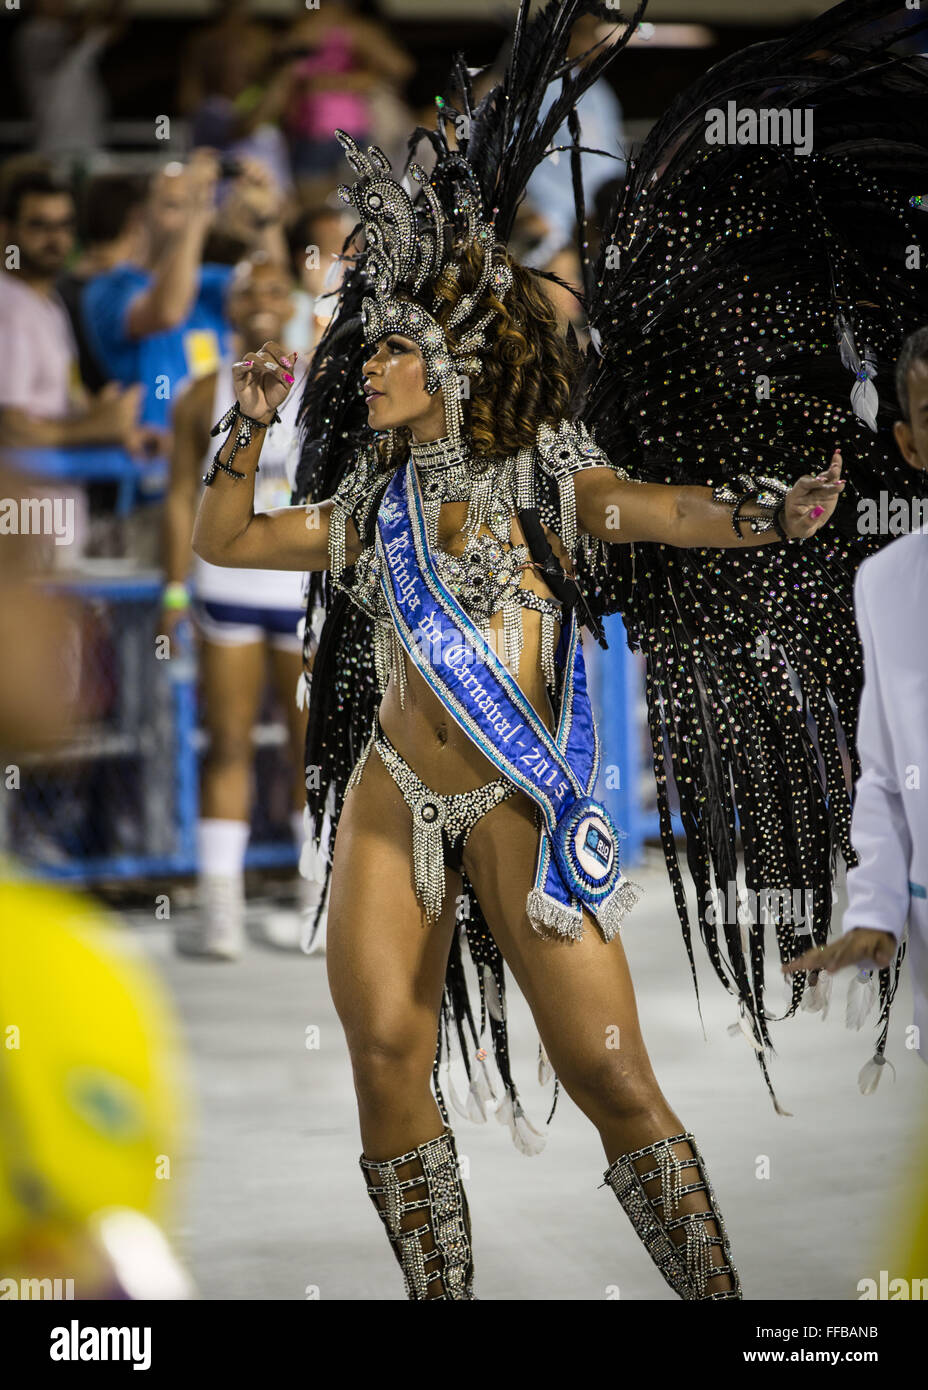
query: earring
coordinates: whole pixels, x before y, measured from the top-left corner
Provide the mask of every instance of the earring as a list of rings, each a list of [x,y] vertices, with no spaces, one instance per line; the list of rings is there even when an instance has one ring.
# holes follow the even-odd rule
[[[444,378],[442,382],[446,426],[445,433],[452,445],[456,447],[460,445],[463,428],[463,414],[461,402],[460,381],[458,375],[455,373]]]

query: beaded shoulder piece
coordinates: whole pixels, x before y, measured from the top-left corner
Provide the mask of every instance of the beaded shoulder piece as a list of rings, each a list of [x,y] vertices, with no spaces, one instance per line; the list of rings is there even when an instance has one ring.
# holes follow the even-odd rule
[[[353,467],[347,471],[335,491],[329,523],[329,572],[333,581],[338,582],[346,567],[345,536],[346,521],[350,517],[353,521],[363,544],[369,543],[372,522],[381,496],[389,480],[390,473],[382,468],[375,444],[371,441],[359,450]]]
[[[566,550],[573,555],[579,540],[576,506],[575,477],[578,472],[590,468],[607,467],[621,478],[628,479],[627,471],[613,464],[604,451],[600,448],[583,422],[564,419],[555,428],[544,422],[539,427],[536,443],[537,455],[541,469],[557,484],[559,502],[559,534]],[[594,547],[593,538],[585,537],[587,554]]]

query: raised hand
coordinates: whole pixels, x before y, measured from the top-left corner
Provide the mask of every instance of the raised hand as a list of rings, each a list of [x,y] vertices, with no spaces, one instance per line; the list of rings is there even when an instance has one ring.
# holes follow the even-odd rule
[[[267,424],[276,410],[286,398],[295,380],[292,370],[296,360],[296,354],[286,354],[280,343],[266,342],[258,352],[246,353],[242,360],[233,364],[232,375],[236,398],[242,413]]]
[[[839,446],[835,451],[827,471],[815,477],[808,475],[799,478],[786,495],[782,516],[782,524],[788,535],[794,538],[811,536],[829,521],[840,494],[845,485],[844,480],[840,478],[842,460]]]

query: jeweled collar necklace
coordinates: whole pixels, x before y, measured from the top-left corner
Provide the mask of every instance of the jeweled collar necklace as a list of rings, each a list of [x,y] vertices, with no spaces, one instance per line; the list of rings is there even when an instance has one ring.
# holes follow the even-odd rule
[[[472,452],[466,435],[456,440],[448,436],[432,441],[410,444],[410,455],[419,472],[423,473],[448,470],[466,465],[472,459]]]

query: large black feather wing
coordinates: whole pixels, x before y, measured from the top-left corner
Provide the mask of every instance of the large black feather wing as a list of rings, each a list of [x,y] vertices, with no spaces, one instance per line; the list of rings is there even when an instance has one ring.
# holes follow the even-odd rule
[[[764,915],[773,924],[783,960],[828,937],[837,854],[854,863],[849,831],[861,662],[852,604],[853,576],[861,559],[891,537],[866,532],[867,503],[883,493],[911,500],[919,489],[892,443],[892,372],[903,336],[928,321],[925,272],[912,269],[928,225],[911,200],[928,187],[928,63],[913,53],[926,22],[886,0],[841,5],[780,43],[759,45],[719,65],[673,104],[633,162],[603,238],[590,308],[593,342],[581,391],[581,416],[611,459],[638,479],[713,486],[744,472],[784,479],[821,471],[840,440],[847,485],[831,525],[805,542],[737,550],[689,551],[654,545],[608,546],[581,564],[579,578],[594,613],[622,612],[631,646],[643,651],[662,840],[695,981],[692,917],[674,837],[671,806],[678,805],[695,896],[695,919],[717,975],[737,997],[767,1079],[768,1018],[764,1000]],[[738,876],[739,831],[751,923],[724,909]],[[882,1052],[900,959],[881,975]],[[764,111],[790,115],[792,143],[759,143],[759,132],[788,129]],[[880,405],[868,424],[866,397],[876,386]],[[805,980],[796,976],[789,1013],[801,1002]],[[868,388],[867,360],[878,372]]]

